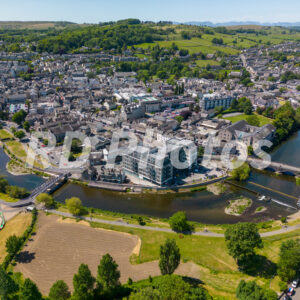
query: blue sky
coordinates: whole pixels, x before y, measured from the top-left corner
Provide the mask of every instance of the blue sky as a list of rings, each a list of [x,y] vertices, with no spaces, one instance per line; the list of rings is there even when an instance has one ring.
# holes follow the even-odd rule
[[[131,17],[143,20],[151,20],[155,21],[164,20],[168,20],[181,22],[188,21],[210,21],[214,22],[235,21],[283,22],[293,22],[300,21],[300,0],[294,0],[204,0],[126,0],[0,0],[0,21],[17,20],[51,20],[61,21],[63,20],[81,23],[85,22],[90,23],[96,23],[100,21],[118,20]]]

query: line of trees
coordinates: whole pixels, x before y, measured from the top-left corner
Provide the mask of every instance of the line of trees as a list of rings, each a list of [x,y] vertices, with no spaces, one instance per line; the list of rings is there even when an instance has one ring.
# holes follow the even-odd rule
[[[30,194],[27,189],[16,186],[10,185],[9,184],[7,180],[0,176],[0,193],[4,193],[8,195],[12,198],[18,199],[22,199],[26,198]]]

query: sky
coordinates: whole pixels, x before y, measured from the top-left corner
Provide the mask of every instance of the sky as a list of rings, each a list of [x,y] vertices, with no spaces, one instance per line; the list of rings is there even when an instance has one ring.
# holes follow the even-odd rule
[[[207,21],[216,22],[239,21],[278,22],[300,22],[300,0],[199,0],[91,0],[0,0],[0,21],[70,21],[78,23],[95,23],[109,21],[114,21],[127,18],[138,18],[144,21],[148,20],[155,21],[165,20],[181,22],[194,21]]]

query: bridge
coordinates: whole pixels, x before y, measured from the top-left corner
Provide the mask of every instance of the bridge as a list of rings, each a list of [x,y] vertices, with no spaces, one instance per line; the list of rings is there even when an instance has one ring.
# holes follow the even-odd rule
[[[10,207],[15,207],[15,208],[19,207],[23,207],[31,204],[35,202],[37,196],[43,193],[50,193],[52,192],[69,177],[69,173],[63,173],[56,177],[53,177],[48,180],[41,185],[36,188],[31,192],[30,196],[25,199],[21,200],[17,202],[7,202],[1,201],[1,203],[6,205]]]
[[[264,169],[276,172],[276,173],[289,174],[296,176],[300,175],[300,167],[292,166],[290,165],[272,161],[271,162],[268,167],[264,168]],[[259,159],[248,157],[247,162],[252,163],[256,163],[258,166],[262,161]]]
[[[272,171],[278,173],[287,174],[295,176],[300,176],[300,167],[290,165],[282,163],[271,161],[268,166],[264,168],[260,167],[255,168],[257,169],[263,170],[263,169]],[[250,157],[248,156],[246,161],[251,164],[251,166],[255,169],[254,164],[258,165],[257,166],[261,165],[262,167],[262,160],[257,158]],[[214,160],[219,160],[217,161],[223,160],[223,157],[220,155],[212,155],[211,158],[212,162]],[[231,161],[235,158],[233,157],[229,159]],[[224,163],[226,161],[224,157]]]

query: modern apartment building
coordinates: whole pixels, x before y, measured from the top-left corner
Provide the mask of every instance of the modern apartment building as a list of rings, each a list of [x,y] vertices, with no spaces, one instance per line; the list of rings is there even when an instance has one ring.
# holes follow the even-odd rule
[[[216,107],[221,107],[221,105],[224,109],[228,109],[230,107],[233,100],[233,97],[226,95],[217,94],[213,93],[214,94],[204,94],[201,100],[200,101],[200,108],[205,111],[208,111],[215,108]]]
[[[132,174],[137,176],[141,179],[149,181],[160,186],[165,185],[173,179],[173,169],[168,155],[160,154],[157,148],[151,149],[142,146],[138,146],[135,151],[131,153],[124,156],[122,162],[123,166],[123,170],[127,173]]]

